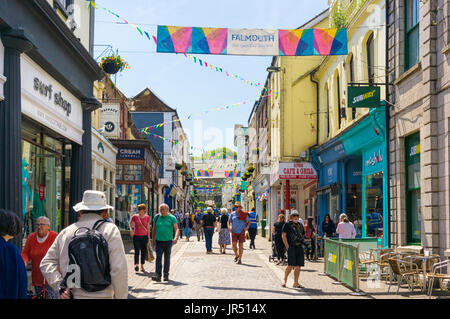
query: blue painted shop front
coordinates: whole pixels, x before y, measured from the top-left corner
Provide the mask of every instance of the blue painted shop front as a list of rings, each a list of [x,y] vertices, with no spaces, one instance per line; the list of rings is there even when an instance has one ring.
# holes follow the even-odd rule
[[[383,248],[389,246],[388,181],[388,162],[386,154],[386,138],[385,111],[384,107],[371,109],[368,115],[363,120],[348,131],[339,136],[339,140],[341,141],[347,155],[352,156],[360,156],[362,168],[362,237],[377,237],[382,239]]]
[[[330,214],[331,219],[336,223],[340,214],[346,212],[352,220],[361,220],[361,191],[362,179],[361,156],[348,156],[342,143],[338,138],[334,138],[311,152],[312,163],[318,174],[318,184],[316,192],[317,196],[316,207],[316,223],[318,226],[319,235],[323,235],[321,226],[326,214]],[[359,226],[357,233],[357,237],[361,237],[362,233]]]

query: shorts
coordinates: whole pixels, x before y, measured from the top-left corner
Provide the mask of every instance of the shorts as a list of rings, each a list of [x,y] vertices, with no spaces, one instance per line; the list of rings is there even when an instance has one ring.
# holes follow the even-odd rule
[[[245,241],[245,231],[242,232],[238,234],[234,233],[232,233],[232,240],[233,244],[235,242],[244,243]]]
[[[287,253],[288,257],[288,266],[304,266],[304,250],[302,246],[303,245],[296,246],[290,245]]]

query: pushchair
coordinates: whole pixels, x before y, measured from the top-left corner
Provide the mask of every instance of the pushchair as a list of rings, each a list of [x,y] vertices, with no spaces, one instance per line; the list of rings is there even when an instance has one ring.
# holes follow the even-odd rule
[[[269,262],[276,262],[274,261],[278,260],[278,254],[275,242],[273,239],[272,244],[272,254],[273,255],[269,256]],[[287,258],[285,253],[283,260],[283,263],[287,263]]]

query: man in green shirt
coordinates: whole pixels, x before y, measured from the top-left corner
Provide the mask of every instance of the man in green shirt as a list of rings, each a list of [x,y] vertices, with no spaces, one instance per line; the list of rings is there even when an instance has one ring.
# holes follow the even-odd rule
[[[152,246],[155,251],[156,249],[156,274],[158,275],[152,277],[153,281],[161,282],[162,272],[162,257],[164,254],[164,281],[169,281],[170,258],[172,245],[176,245],[179,231],[176,216],[169,214],[169,206],[166,204],[161,204],[159,208],[160,214],[156,215],[153,221],[152,238]]]

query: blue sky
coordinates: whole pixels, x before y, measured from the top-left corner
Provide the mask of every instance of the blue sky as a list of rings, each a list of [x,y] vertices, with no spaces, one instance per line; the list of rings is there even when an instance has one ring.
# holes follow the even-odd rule
[[[168,105],[176,109],[182,121],[182,126],[190,137],[190,144],[196,148],[193,155],[198,155],[201,148],[210,149],[225,145],[233,150],[233,128],[236,123],[247,126],[248,118],[254,103],[243,105],[224,111],[214,111],[200,117],[187,118],[189,114],[258,98],[262,88],[243,84],[240,80],[228,78],[222,73],[213,72],[186,59],[183,54],[168,54],[156,53],[156,44],[143,37],[133,28],[124,24],[117,24],[122,21],[102,10],[97,10],[95,30],[95,59],[106,48],[98,45],[111,45],[130,65],[131,69],[117,75],[117,87],[130,98],[148,87]],[[327,0],[280,0],[274,1],[238,0],[215,1],[211,0],[128,0],[96,0],[97,5],[107,8],[155,36],[158,25],[241,28],[282,29],[295,29],[327,8]],[[270,64],[272,57],[238,56],[196,55],[207,62],[254,82],[265,82],[267,75],[266,69]]]

